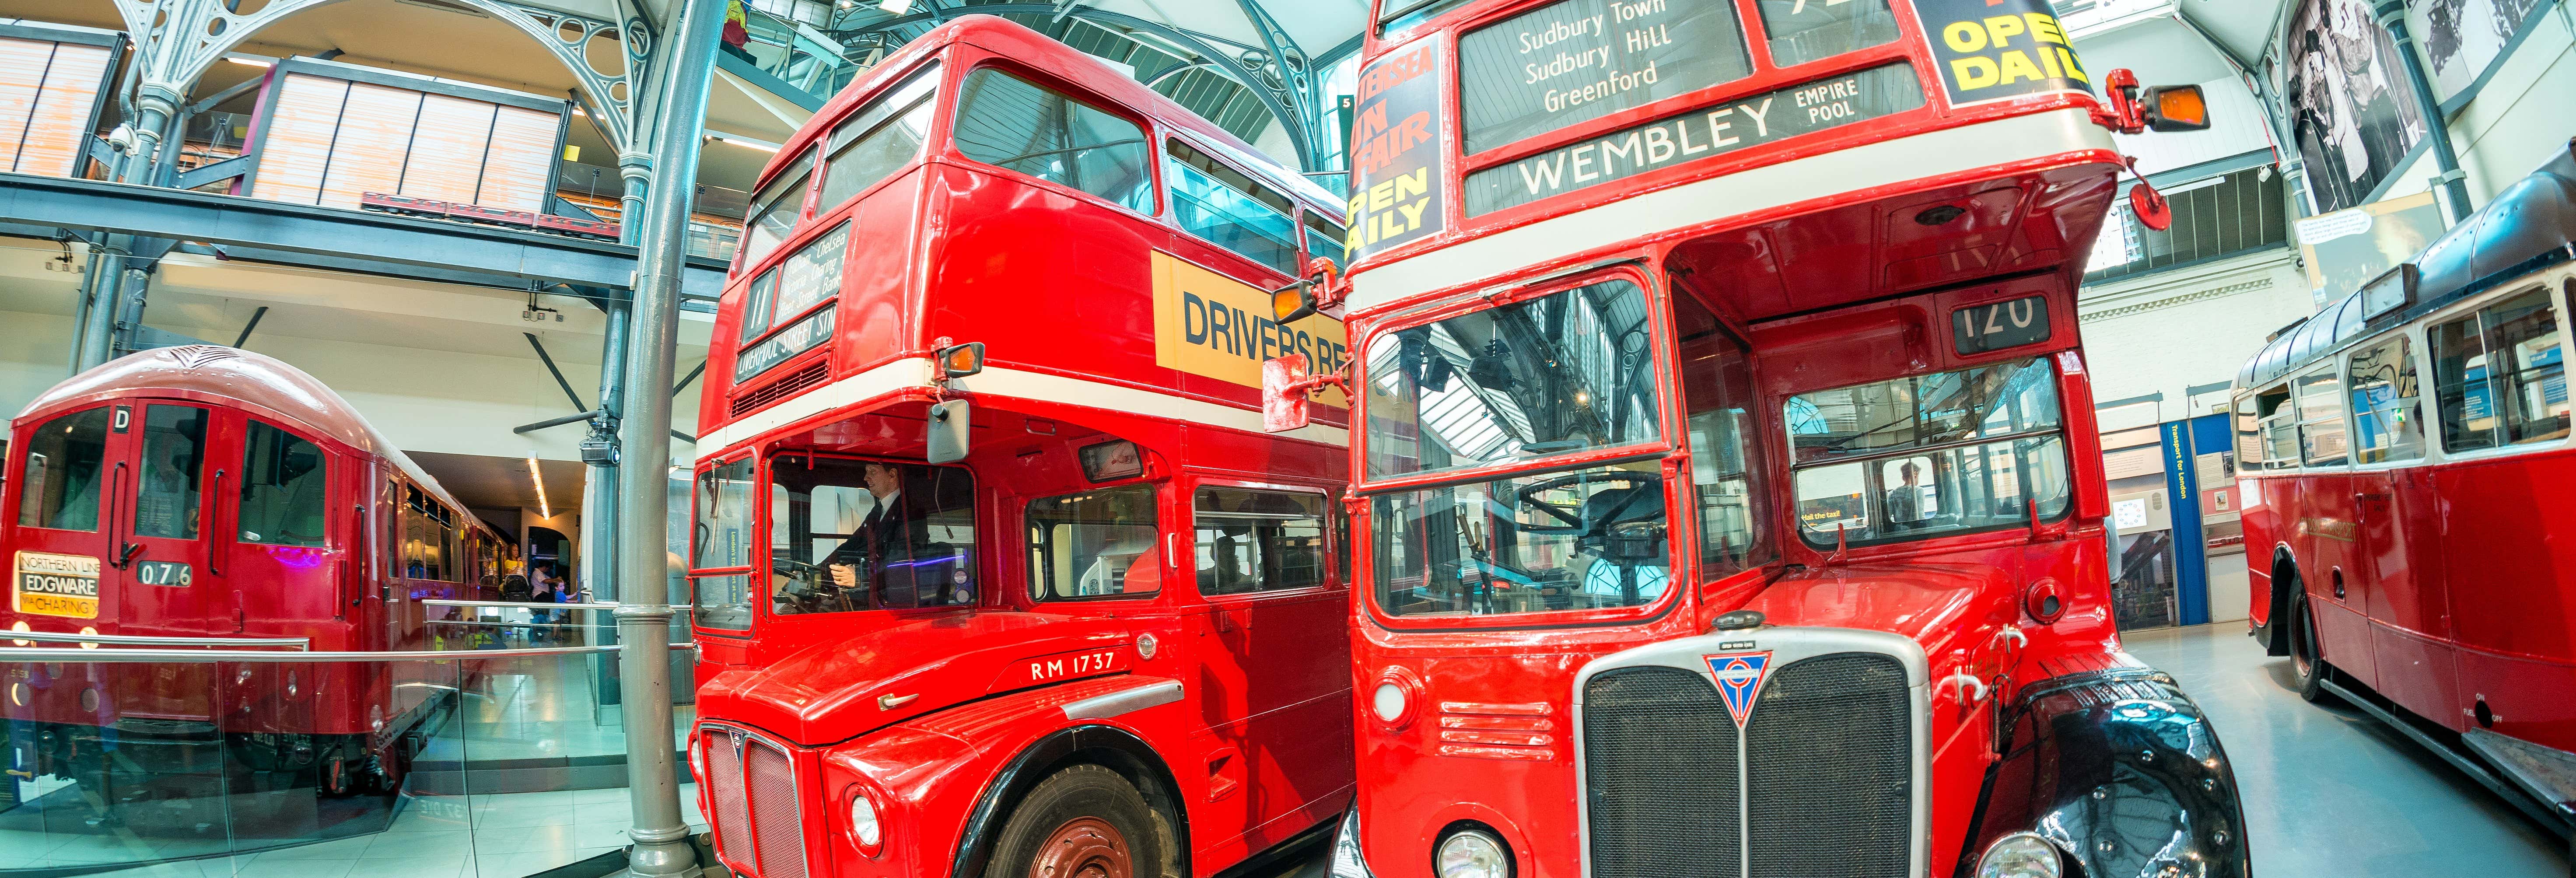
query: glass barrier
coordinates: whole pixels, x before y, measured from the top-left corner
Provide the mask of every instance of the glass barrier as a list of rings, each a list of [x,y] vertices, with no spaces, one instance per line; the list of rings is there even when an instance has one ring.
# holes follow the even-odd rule
[[[5,732],[5,776],[0,776],[0,876],[110,875],[197,878],[237,875],[397,878],[517,878],[577,864],[563,876],[603,875],[621,868],[632,822],[613,645],[596,643],[503,649],[468,644],[520,642],[531,636],[590,641],[602,633],[571,622],[515,621],[442,635],[448,650],[373,654],[34,644],[0,648],[0,732]],[[679,792],[691,828],[703,830],[692,786]],[[672,728],[687,729],[694,711],[681,707]]]

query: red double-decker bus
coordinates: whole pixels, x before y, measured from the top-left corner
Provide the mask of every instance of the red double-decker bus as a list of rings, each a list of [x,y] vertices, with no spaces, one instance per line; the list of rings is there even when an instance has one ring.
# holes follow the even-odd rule
[[[702,662],[691,756],[722,863],[750,878],[904,875],[1209,875],[1330,825],[1351,799],[1347,602],[1338,513],[1347,441],[1339,418],[1279,437],[1261,430],[1260,365],[1283,351],[1339,360],[1346,341],[1331,318],[1277,326],[1266,295],[1307,259],[1340,257],[1339,200],[1103,62],[998,17],[964,16],[913,41],[823,108],[764,171],[716,323],[704,398],[689,566]]]
[[[2567,310],[2576,291],[2576,142],[2414,257],[2315,315],[2282,331],[2244,367],[2236,382],[2233,419],[2248,551],[2251,631],[2271,655],[2292,655],[2297,691],[2310,701],[2332,692],[2422,743],[2562,835],[2576,833],[2576,612],[2568,605],[2576,553],[2556,533],[2576,464],[2565,371]]]
[[[2203,114],[2195,89],[2139,91],[2126,72],[2086,72],[2046,4],[2029,0],[1623,0],[1382,2],[1357,82],[1350,270],[1280,308],[1341,300],[1352,338],[1354,614],[1358,796],[1337,844],[1335,874],[1451,878],[1666,876],[2241,876],[2251,869],[2234,780],[2215,732],[2173,680],[2121,652],[2108,601],[2105,490],[2074,303],[2083,261],[2118,191],[2111,130],[2187,127]],[[1296,422],[1295,392],[1336,382],[1289,359],[1275,366],[1279,422]]]

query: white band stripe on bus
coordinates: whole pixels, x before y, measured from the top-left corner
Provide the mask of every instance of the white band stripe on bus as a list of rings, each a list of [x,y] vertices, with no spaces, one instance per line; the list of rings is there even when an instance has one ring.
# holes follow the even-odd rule
[[[951,382],[958,389],[977,394],[1064,403],[1254,432],[1262,432],[1262,412],[1163,393],[1071,377],[989,366],[982,373]],[[742,440],[903,388],[927,385],[932,367],[931,359],[918,357],[894,361],[806,392],[749,415],[699,438],[699,460],[715,457]],[[1283,433],[1277,436],[1348,447],[1346,430],[1318,424]]]
[[[2088,150],[2117,151],[2109,132],[2092,122],[2084,110],[2068,109],[1952,128],[1858,146],[1673,187],[1475,238],[1353,275],[1347,309],[1357,312],[1471,280],[1499,276],[1496,266],[1527,266],[1636,238],[1640,230],[1678,229],[1809,200],[1821,192],[1848,192],[2041,157]]]

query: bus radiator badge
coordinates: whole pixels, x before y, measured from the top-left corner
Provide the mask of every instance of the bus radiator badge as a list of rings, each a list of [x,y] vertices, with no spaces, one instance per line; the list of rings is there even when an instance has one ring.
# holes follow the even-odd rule
[[[1740,729],[1746,725],[1767,672],[1772,653],[1768,651],[1720,654],[1704,656],[1718,684],[1719,692],[1733,720]]]

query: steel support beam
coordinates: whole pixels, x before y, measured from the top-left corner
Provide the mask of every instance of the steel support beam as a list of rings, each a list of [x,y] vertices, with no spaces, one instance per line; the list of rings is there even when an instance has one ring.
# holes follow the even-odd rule
[[[0,223],[206,243],[222,248],[239,247],[312,259],[316,265],[348,271],[357,262],[388,269],[418,268],[612,289],[628,289],[636,264],[636,248],[618,244],[495,227],[277,202],[230,195],[0,172]],[[712,301],[722,292],[725,266],[716,260],[692,259],[681,271],[684,297]]]
[[[2375,12],[2378,22],[2392,38],[2413,96],[2420,107],[2440,175],[2435,180],[2441,191],[2453,224],[2467,219],[2473,211],[2463,172],[2460,168],[2444,112],[2430,85],[2428,75],[2406,22],[2405,0],[2377,0]]]
[[[727,0],[685,0],[657,58],[666,70],[659,81],[648,146],[653,150],[652,173],[663,184],[649,187],[641,213],[623,218],[639,225],[628,349],[623,370],[624,423],[635,426],[621,430],[616,515],[633,532],[623,535],[616,556],[617,620],[621,642],[619,666],[632,812],[628,872],[637,876],[693,878],[700,872],[680,809],[673,745],[667,534],[670,398],[661,392],[673,379],[692,190],[699,162],[700,136]]]

